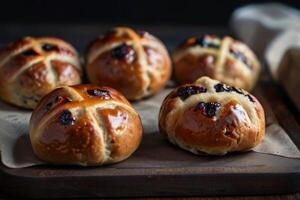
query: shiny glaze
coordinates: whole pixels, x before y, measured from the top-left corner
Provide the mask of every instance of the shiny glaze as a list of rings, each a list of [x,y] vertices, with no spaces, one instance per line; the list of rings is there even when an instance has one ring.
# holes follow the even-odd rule
[[[185,56],[177,62],[175,70],[175,74],[176,78],[177,81],[182,84],[191,83],[193,82],[197,79],[202,76],[207,76],[214,77],[214,66],[216,59],[213,55],[205,54],[204,54],[200,56],[196,56],[191,54]]]
[[[240,109],[240,108],[236,102],[230,102],[229,104],[223,105],[219,111],[219,117],[210,117],[206,115],[205,116],[202,112],[198,112],[192,107],[186,110],[180,118],[176,126],[175,131],[175,136],[182,138],[183,141],[188,144],[202,146],[202,147],[213,146],[229,146],[233,144],[238,142],[240,132],[241,128],[245,131],[249,131],[245,125],[249,125],[249,120],[245,120],[247,115],[244,110]]]
[[[40,136],[37,140],[31,140],[33,145],[34,150],[37,156],[41,159],[47,162],[61,164],[70,164],[83,163],[87,162],[92,164],[102,162],[102,152],[101,148],[102,144],[102,139],[96,131],[95,126],[91,121],[87,114],[83,114],[80,119],[76,119],[75,125],[64,126],[66,125],[61,125],[59,118],[59,113],[53,119],[53,121],[45,126]],[[31,131],[31,138],[33,133]]]
[[[45,96],[34,111],[30,120],[30,136],[34,150],[38,157],[45,161],[52,163],[79,164],[97,165],[109,162],[116,162],[124,159],[130,155],[137,147],[141,141],[142,133],[142,127],[140,117],[135,112],[128,101],[122,95],[112,88],[89,85],[78,85],[70,87],[59,88]],[[111,149],[108,157],[104,156],[105,149]]]
[[[123,27],[119,27],[109,32],[95,40],[89,45],[86,56],[87,64],[87,73],[88,77],[91,82],[101,86],[109,86],[117,89],[122,92],[125,96],[131,100],[139,99],[157,92],[163,87],[170,76],[171,72],[171,65],[169,57],[163,45],[158,39],[146,32],[141,34],[131,29]],[[112,45],[119,42],[119,45],[96,56],[95,60],[90,60],[91,56],[95,52],[107,45]]]
[[[258,100],[248,92],[222,84],[207,77],[202,77],[193,84],[188,84],[194,86],[202,86],[208,88],[207,93],[201,93],[197,94],[197,98],[192,98],[187,101],[183,101],[179,98],[176,98],[177,89],[172,90],[164,100],[161,107],[159,115],[159,132],[169,139],[172,143],[176,144],[182,148],[197,154],[202,154],[223,155],[229,152],[247,150],[252,148],[262,141],[265,134],[265,122],[264,111]],[[245,102],[245,97],[252,98]]]
[[[62,40],[56,38],[44,37],[35,38],[31,37],[27,37],[10,44],[4,49],[0,50],[0,59],[2,62],[0,68],[0,95],[4,100],[22,107],[31,108],[35,107],[38,100],[56,87],[64,85],[71,85],[81,83],[81,70],[79,64],[79,59],[76,52],[72,46]],[[78,63],[78,66],[74,66],[74,63]],[[71,59],[72,63],[67,62]],[[18,91],[17,95],[15,91]]]
[[[139,134],[142,130],[140,123],[138,123],[139,119],[138,117],[131,115],[128,111],[123,108],[118,106],[114,109],[100,109],[97,111],[103,118],[104,122],[107,126],[106,128],[111,139],[110,143],[111,143],[112,147],[111,158],[119,160],[123,154],[131,154],[135,149],[128,147],[128,144],[132,144],[137,147],[141,139],[141,134]],[[138,135],[138,137],[135,136]]]
[[[181,84],[190,83],[202,76],[208,76],[223,82],[227,84],[242,88],[248,91],[252,89],[256,82],[260,71],[260,64],[253,52],[244,44],[227,36],[220,38],[215,36],[205,35],[199,38],[193,37],[188,38],[183,44],[179,45],[174,54],[174,64],[176,80]],[[203,56],[212,56],[214,57],[213,61],[207,61],[203,60]]]

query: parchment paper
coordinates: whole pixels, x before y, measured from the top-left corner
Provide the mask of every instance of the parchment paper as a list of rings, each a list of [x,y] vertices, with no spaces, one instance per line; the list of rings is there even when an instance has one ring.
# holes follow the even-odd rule
[[[2,163],[6,166],[12,168],[19,168],[42,164],[44,164],[35,157],[32,151],[28,134],[28,125],[31,112],[22,110],[6,104],[0,101],[0,142]],[[277,124],[273,123],[267,127],[266,137],[262,143],[254,149],[254,151],[263,153],[270,154],[292,158],[300,158],[300,152],[284,130]],[[157,95],[153,97],[134,104],[134,106],[140,114],[141,116],[144,128],[144,134],[149,134],[154,132],[158,132],[158,115],[160,106],[164,98],[170,91],[170,89],[165,89]]]

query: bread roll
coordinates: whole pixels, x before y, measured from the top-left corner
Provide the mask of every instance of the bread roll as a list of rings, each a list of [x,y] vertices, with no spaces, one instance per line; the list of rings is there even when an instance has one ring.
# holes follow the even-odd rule
[[[193,83],[180,86],[172,91],[165,99],[161,107],[159,118],[159,124],[160,132],[167,137],[170,142],[177,145],[182,148],[196,154],[200,154],[223,155],[229,152],[242,151],[248,150],[254,147],[260,143],[264,137],[265,133],[265,122],[264,111],[261,105],[255,97],[243,90],[230,86],[224,84],[206,77],[202,77]]]
[[[46,162],[56,164],[67,164],[88,166],[89,165],[99,165],[118,162],[123,160],[130,156],[137,148],[141,142],[142,134],[142,126],[140,118],[138,114],[124,97],[118,92],[112,88],[89,85],[78,85],[76,86],[64,86],[53,91],[44,97],[40,102],[32,114],[30,121],[30,138],[33,149],[37,157]]]
[[[191,83],[203,76],[208,76],[212,78],[223,82],[229,85],[245,89],[245,90],[249,91],[254,87],[259,75],[260,69],[260,64],[253,52],[244,44],[227,36],[222,39],[212,35],[205,35],[199,38],[193,37],[189,38],[177,48],[173,56],[175,68],[175,72],[176,80],[181,84]]]
[[[87,49],[86,60],[86,69],[89,80],[93,83],[102,86],[110,86],[120,91],[130,100],[138,100],[142,98],[150,96],[156,93],[164,87],[171,74],[171,62],[167,50],[161,41],[149,33],[144,31],[138,31],[125,27],[117,27],[93,41]]]
[[[81,81],[81,68],[77,52],[71,45],[60,39],[48,37],[40,37],[36,38],[32,37],[27,37],[10,44],[4,49],[0,50],[0,96],[2,100],[20,107],[31,109],[35,108],[39,100],[46,94],[59,86],[79,84]]]

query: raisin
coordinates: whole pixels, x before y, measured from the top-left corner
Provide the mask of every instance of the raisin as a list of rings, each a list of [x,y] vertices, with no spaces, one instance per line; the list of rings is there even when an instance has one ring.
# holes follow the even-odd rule
[[[64,110],[60,116],[60,118],[59,118],[62,125],[74,125],[75,121],[74,117],[73,117],[71,112],[68,110]]]
[[[65,103],[73,101],[69,98],[60,96],[57,96],[55,99],[55,103],[60,103],[58,104]]]
[[[254,103],[255,102],[251,95],[249,94],[248,94],[244,96],[248,97],[249,100]]]
[[[32,49],[29,49],[21,53],[21,55],[26,56],[34,56],[39,55],[36,51]]]
[[[114,48],[111,53],[112,57],[118,59],[124,59],[127,55],[132,54],[134,54],[134,50],[133,50],[132,46],[127,45],[127,44],[124,43]]]
[[[231,90],[237,93],[242,94],[244,95],[243,91],[240,89],[233,87],[231,87]]]
[[[204,35],[203,37],[202,35],[202,37],[197,38],[195,42],[195,44],[199,45],[206,48],[206,47],[211,48],[216,48],[218,49],[220,47],[219,44],[216,44],[207,40]]]
[[[244,63],[248,68],[252,69],[252,67],[247,58],[242,52],[232,49],[230,49],[230,53],[233,54],[234,57]]]
[[[202,114],[210,118],[214,117],[219,109],[220,109],[221,105],[221,104],[216,102],[212,102],[204,103],[206,102],[201,102],[197,104],[194,110],[197,111],[199,111],[200,110]]]
[[[242,90],[234,87],[232,86],[230,86],[220,83],[216,84],[214,87],[216,92],[232,92],[232,91],[240,94],[244,94]]]
[[[142,37],[147,34],[147,32],[143,30],[139,30],[138,29],[137,34]]]
[[[46,109],[48,112],[51,108],[53,104],[53,102],[50,102],[46,104]]]
[[[195,94],[204,93],[208,90],[207,89],[203,87],[197,86],[183,86],[185,87],[180,87],[177,91],[177,96],[181,98],[181,100],[185,101],[184,100],[186,99],[190,96]]]
[[[91,90],[87,90],[87,93],[91,96],[101,97],[105,99],[111,99],[111,95],[110,95],[109,91],[100,89],[89,89]]]
[[[242,95],[246,96],[250,101],[254,103],[255,102],[251,95],[250,94],[246,94],[240,89],[236,88],[232,86],[228,86],[224,84],[220,83],[216,84],[214,87],[216,92],[235,92]]]
[[[219,83],[214,86],[216,92],[228,92],[232,91],[231,88],[231,87],[221,83]]]
[[[49,110],[51,109],[54,104],[63,104],[69,102],[73,101],[72,100],[68,98],[60,96],[56,96],[54,101],[52,101],[47,104],[46,105],[46,109]]]
[[[43,44],[42,47],[43,50],[48,52],[49,51],[58,51],[58,47],[55,45],[50,44],[46,43],[47,44]]]

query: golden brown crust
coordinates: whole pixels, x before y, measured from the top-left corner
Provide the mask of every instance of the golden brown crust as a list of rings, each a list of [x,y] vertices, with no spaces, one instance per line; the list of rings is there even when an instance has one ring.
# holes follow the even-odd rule
[[[69,44],[60,39],[48,37],[42,37],[36,38],[30,37],[26,37],[22,39],[10,44],[4,49],[0,50],[0,97],[7,102],[25,108],[34,108],[39,100],[43,96],[57,87],[65,85],[70,85],[79,84],[81,81],[81,69],[79,59],[76,50]]]
[[[214,79],[216,79],[230,85],[244,89],[248,91],[253,88],[258,78],[260,70],[260,64],[253,52],[244,44],[227,36],[221,39],[215,36],[205,35],[199,38],[193,37],[189,38],[177,48],[173,56],[175,68],[175,75],[176,79],[180,84],[191,83],[203,76],[208,76]]]
[[[223,155],[229,152],[240,151],[244,151],[252,148],[261,142],[265,134],[265,122],[264,111],[261,105],[256,98],[245,91],[234,87],[228,86],[219,82],[206,77],[202,77],[192,84],[182,85],[171,92],[165,99],[161,107],[159,118],[159,124],[160,132],[168,138],[173,143],[183,148],[196,154],[202,154]]]
[[[167,50],[160,40],[146,32],[138,32],[129,28],[123,27],[119,27],[110,31],[92,42],[87,49],[86,58],[86,68],[88,77],[91,82],[101,86],[106,85],[117,89],[125,95],[129,100],[136,100],[155,94],[165,85],[171,74],[171,62]]]
[[[33,149],[38,158],[44,161],[55,164],[94,165],[99,165],[118,162],[127,158],[136,150],[140,143],[142,135],[142,126],[140,118],[138,114],[124,97],[114,89],[107,87],[100,87],[92,85],[78,85],[74,86],[66,86],[57,89],[42,98],[32,115],[30,121],[30,137]]]

